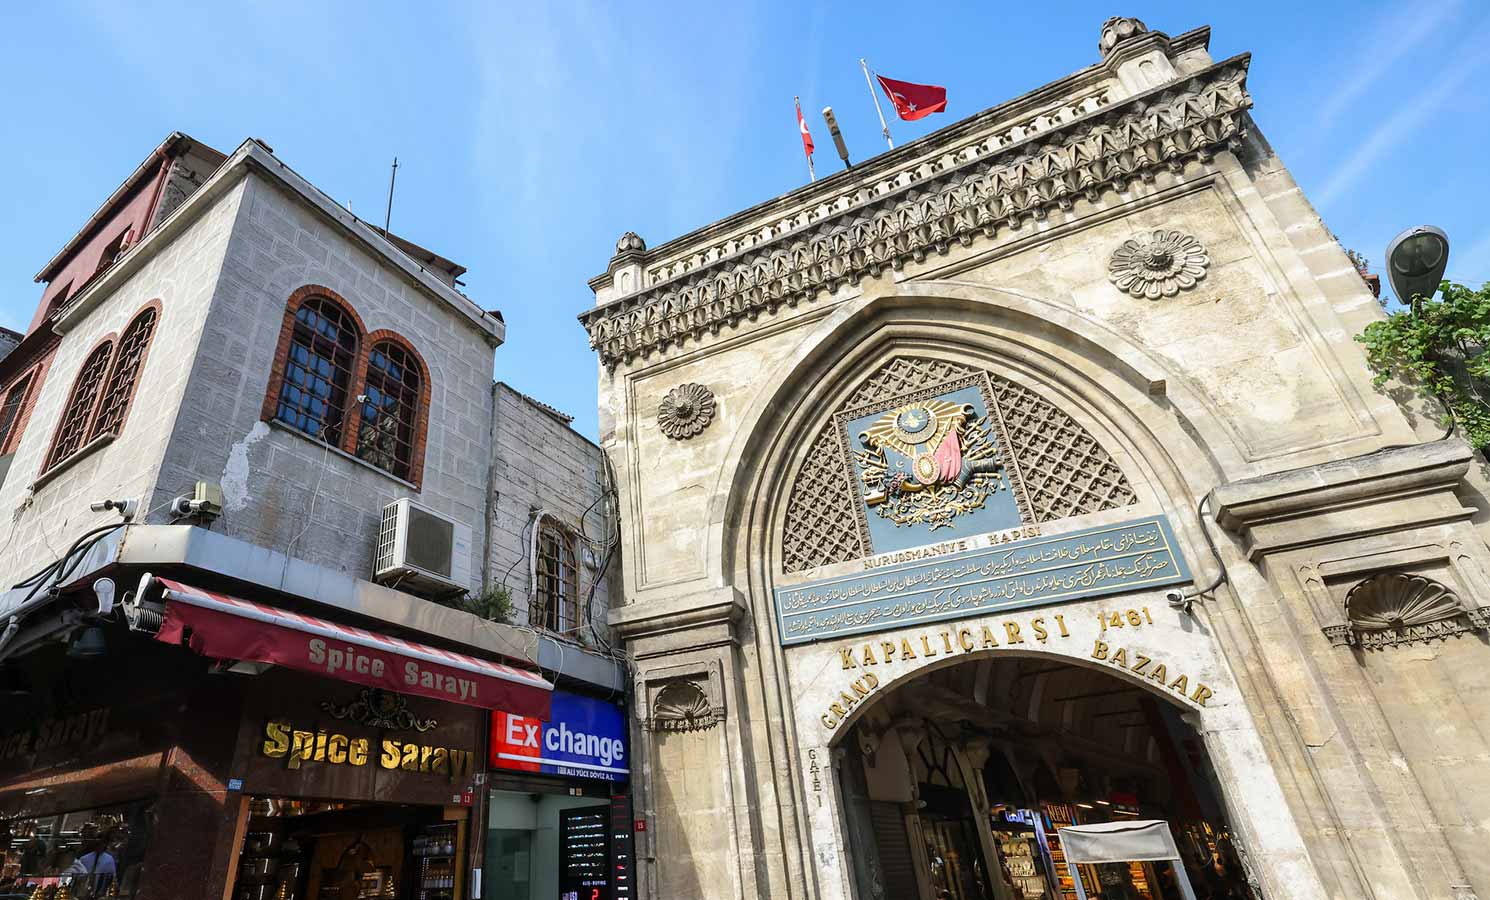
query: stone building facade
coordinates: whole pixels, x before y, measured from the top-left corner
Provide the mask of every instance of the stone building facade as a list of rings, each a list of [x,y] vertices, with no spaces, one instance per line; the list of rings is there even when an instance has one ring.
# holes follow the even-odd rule
[[[465,894],[466,873],[481,867],[488,824],[486,764],[493,716],[519,717],[533,730],[569,709],[608,711],[618,723],[626,670],[607,645],[606,615],[617,553],[614,497],[600,449],[571,430],[565,416],[491,379],[505,322],[459,289],[462,266],[356,218],[254,139],[226,156],[173,133],[37,276],[46,283],[33,327],[0,363],[0,697],[0,882],[38,897],[69,896],[66,881],[97,839],[119,860],[111,895],[137,899],[270,894],[239,859],[277,865],[253,839],[281,800],[374,809],[339,845],[323,842],[330,869],[361,833],[384,829],[383,860],[398,865],[414,832],[388,828],[441,826],[444,876]],[[624,793],[625,764],[607,749],[615,791],[519,760],[528,794],[607,798]],[[266,718],[293,716],[324,735],[311,766],[263,747]],[[349,725],[363,726],[360,755],[349,750]],[[315,893],[293,875],[280,895]],[[303,856],[288,868],[311,877]]]
[[[601,441],[617,471],[626,595],[609,620],[636,660],[641,884],[651,898],[1013,897],[1005,840],[989,813],[1105,806],[1154,810],[1198,853],[1265,898],[1490,897],[1487,681],[1486,496],[1479,458],[1425,414],[1373,389],[1354,335],[1382,314],[1366,285],[1258,129],[1247,87],[1248,55],[1212,60],[1207,27],[1170,37],[1127,18],[1103,25],[1099,63],[890,152],[657,247],[623,236],[582,321],[600,358]]]

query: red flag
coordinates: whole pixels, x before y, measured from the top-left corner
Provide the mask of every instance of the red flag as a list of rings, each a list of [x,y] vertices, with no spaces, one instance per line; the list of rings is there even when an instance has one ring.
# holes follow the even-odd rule
[[[810,160],[815,148],[810,132],[800,109],[800,104],[798,100],[796,103],[796,116],[798,123],[805,154]]]
[[[876,74],[878,81],[902,120],[912,121],[920,119],[932,113],[944,111],[946,106],[946,89],[940,86],[916,84],[892,79]]]

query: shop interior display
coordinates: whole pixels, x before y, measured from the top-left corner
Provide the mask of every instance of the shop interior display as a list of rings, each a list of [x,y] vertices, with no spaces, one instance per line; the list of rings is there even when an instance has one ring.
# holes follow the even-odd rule
[[[43,816],[23,816],[0,822],[0,900],[32,900],[61,900],[84,895],[93,898],[133,898],[148,831],[148,804],[136,803]]]
[[[457,864],[461,837],[459,823],[438,821],[439,808],[262,797],[252,797],[250,803],[249,828],[241,848],[233,900],[452,900],[459,888]]]

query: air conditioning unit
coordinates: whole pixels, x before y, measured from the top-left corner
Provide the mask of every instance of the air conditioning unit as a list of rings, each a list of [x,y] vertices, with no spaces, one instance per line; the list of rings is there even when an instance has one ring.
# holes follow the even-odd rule
[[[404,498],[389,504],[383,509],[374,568],[374,580],[412,593],[433,592],[440,593],[467,587],[471,580],[472,537],[470,528]]]

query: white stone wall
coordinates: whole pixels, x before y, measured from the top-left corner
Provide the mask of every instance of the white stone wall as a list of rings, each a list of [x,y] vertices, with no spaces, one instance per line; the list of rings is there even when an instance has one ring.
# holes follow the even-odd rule
[[[492,518],[489,581],[507,588],[513,601],[515,623],[528,624],[533,583],[533,527],[538,511],[553,517],[575,538],[579,595],[589,612],[581,611],[586,624],[570,638],[595,647],[610,639],[605,617],[610,607],[611,588],[621,568],[615,540],[614,507],[601,449],[521,393],[500,382],[492,389],[496,412],[491,447]],[[585,564],[585,547],[597,565]]]
[[[202,338],[202,351],[192,362],[179,422],[161,466],[161,495],[186,490],[198,479],[223,483],[226,512],[214,529],[359,578],[370,578],[382,506],[406,496],[473,529],[470,589],[479,589],[484,528],[485,436],[489,427],[490,347],[484,335],[464,317],[400,275],[266,179],[250,175],[242,190],[242,200]],[[368,332],[393,330],[409,340],[424,359],[431,376],[429,426],[421,490],[290,429],[260,422],[288,297],[307,283],[328,287],[350,302]]]
[[[0,508],[9,513],[0,517],[0,570],[15,580],[60,557],[76,537],[92,527],[119,521],[117,513],[91,513],[89,503],[99,499],[138,497],[153,505],[168,499],[178,487],[171,479],[160,485],[161,462],[178,422],[177,414],[190,377],[204,323],[245,194],[242,184],[227,190],[189,227],[103,298],[64,334],[0,494]],[[112,443],[85,454],[33,492],[31,487],[51,446],[56,427],[83,361],[105,334],[121,332],[139,309],[152,300],[160,300],[161,313],[122,433]],[[153,509],[151,519],[158,520],[164,511]]]

